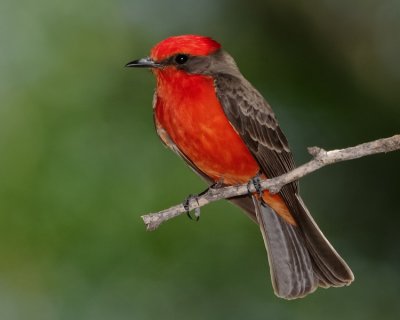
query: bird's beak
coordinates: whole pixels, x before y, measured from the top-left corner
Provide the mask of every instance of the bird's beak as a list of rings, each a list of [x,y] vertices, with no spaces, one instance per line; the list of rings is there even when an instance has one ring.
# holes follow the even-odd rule
[[[137,60],[132,61],[126,64],[125,67],[146,68],[160,68],[162,65],[158,63],[157,63],[149,57],[145,57]]]

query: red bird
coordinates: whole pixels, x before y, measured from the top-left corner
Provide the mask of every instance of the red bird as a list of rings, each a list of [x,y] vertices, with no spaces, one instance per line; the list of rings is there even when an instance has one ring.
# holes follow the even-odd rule
[[[258,91],[241,74],[233,58],[221,48],[219,43],[208,37],[193,35],[183,35],[168,38],[160,42],[152,49],[149,57],[130,62],[125,66],[151,68],[156,78],[156,88],[153,105],[155,127],[163,143],[172,150],[211,185],[215,183],[226,185],[242,184],[252,180],[257,174],[266,179],[279,176],[295,168],[293,157],[285,137],[271,108]],[[228,199],[243,209],[260,227],[267,250],[273,287],[276,295],[288,299],[303,297],[312,292],[319,286],[325,287],[349,285],[354,279],[352,271],[324,236],[310,214],[299,194],[297,181],[283,187],[279,194],[272,195],[266,189],[259,198],[257,194]]]

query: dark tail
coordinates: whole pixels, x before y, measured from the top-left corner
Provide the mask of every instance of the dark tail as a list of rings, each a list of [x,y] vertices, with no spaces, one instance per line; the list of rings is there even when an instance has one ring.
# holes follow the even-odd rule
[[[297,208],[296,217],[297,225],[293,225],[287,222],[272,209],[262,202],[253,197],[256,215],[267,248],[271,275],[273,287],[276,295],[286,299],[293,299],[303,297],[312,292],[319,286],[327,288],[348,285],[354,280],[353,273],[322,233],[305,206],[301,198],[297,195]]]
[[[314,271],[319,279],[319,286],[324,287],[338,287],[350,284],[354,279],[354,275],[349,267],[336,251],[323,234],[314,220],[299,195],[296,195],[298,201],[300,218],[299,223],[304,235],[306,244],[314,264]]]

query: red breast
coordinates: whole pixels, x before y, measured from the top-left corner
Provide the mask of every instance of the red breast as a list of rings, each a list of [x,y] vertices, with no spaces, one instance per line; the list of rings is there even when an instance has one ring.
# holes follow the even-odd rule
[[[226,184],[244,183],[257,174],[259,167],[255,160],[228,120],[216,96],[213,78],[201,75],[191,75],[181,71],[167,68],[155,70],[157,78],[157,100],[155,112],[155,116],[160,125],[166,130],[173,141],[184,154],[202,171],[216,181],[222,179]]]

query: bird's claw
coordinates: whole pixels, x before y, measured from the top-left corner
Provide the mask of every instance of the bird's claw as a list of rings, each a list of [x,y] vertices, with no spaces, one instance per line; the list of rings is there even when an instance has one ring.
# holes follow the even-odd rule
[[[249,194],[251,195],[252,193],[250,190],[251,185],[252,183],[257,193],[261,198],[263,194],[263,189],[262,189],[260,176],[258,173],[256,176],[251,179],[250,180],[247,185],[247,189]]]
[[[190,203],[192,200],[192,199],[196,200],[197,203],[198,201],[197,199],[198,195],[193,195],[191,194],[187,196],[183,203],[183,206],[189,219],[192,220],[199,221],[200,217],[200,207],[195,208],[194,210],[194,214],[195,218],[193,218],[190,212]]]

